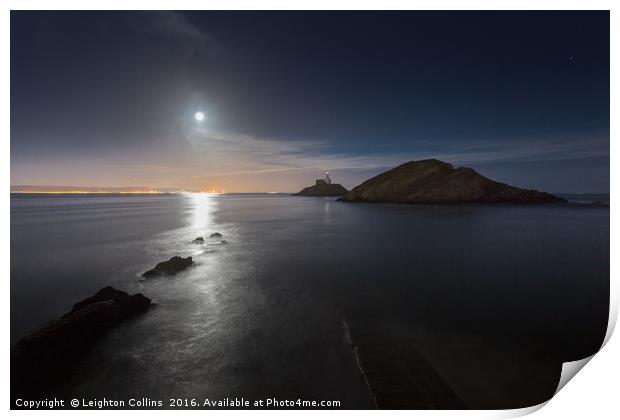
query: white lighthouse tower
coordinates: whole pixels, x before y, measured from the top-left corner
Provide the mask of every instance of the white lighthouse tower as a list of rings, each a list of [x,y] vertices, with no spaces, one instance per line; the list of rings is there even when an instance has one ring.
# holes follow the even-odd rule
[[[326,172],[325,177],[325,178],[320,179],[316,179],[315,182],[316,185],[329,185],[333,182],[332,181],[329,175],[329,172]]]

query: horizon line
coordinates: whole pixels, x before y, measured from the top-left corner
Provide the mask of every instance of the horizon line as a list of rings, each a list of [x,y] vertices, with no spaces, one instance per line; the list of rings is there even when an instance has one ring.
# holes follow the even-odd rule
[[[129,186],[123,187],[99,187],[40,185],[10,185],[10,194],[97,194],[166,194],[189,193],[231,194],[245,194],[260,193],[264,194],[293,193],[285,191],[231,191],[220,189],[191,189],[164,187],[166,188],[138,187]]]
[[[10,186],[10,193],[13,194],[132,194],[147,195],[189,193],[228,194],[292,194],[296,192],[292,191],[231,191],[215,189],[193,189],[175,188],[167,187],[163,188],[141,187],[130,186],[122,187],[84,187],[45,185],[19,184]],[[610,192],[585,192],[552,192],[555,194],[573,194],[578,195],[591,194],[610,195]]]

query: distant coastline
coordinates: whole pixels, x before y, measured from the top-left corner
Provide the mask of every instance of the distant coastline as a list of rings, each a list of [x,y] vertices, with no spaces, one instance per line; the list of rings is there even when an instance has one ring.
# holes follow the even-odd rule
[[[166,193],[185,192],[181,190],[169,188],[156,188],[144,186],[109,187],[90,187],[76,186],[36,185],[11,185],[10,189],[11,193],[46,194],[107,194],[111,193],[126,194],[153,194]]]
[[[147,191],[133,190],[110,191],[104,190],[75,190],[71,191],[53,190],[18,190],[11,187],[10,193],[17,195],[23,194],[24,195],[29,194],[33,195],[37,194],[46,195],[84,194],[119,195],[147,195],[151,194],[155,195],[159,194],[162,195],[181,194],[185,193],[196,194],[200,193],[234,195],[250,195],[257,194],[262,195],[267,194],[288,196],[296,194],[292,192],[278,191],[238,192],[234,191],[221,192],[178,190],[164,191],[159,189]],[[610,192],[577,193],[553,192],[553,194],[564,198],[571,202],[586,201],[594,197],[600,197],[609,198]]]
[[[43,189],[39,190],[23,190],[11,188],[10,194],[21,195],[163,195],[186,194],[205,194],[220,195],[224,194],[229,195],[264,195],[266,194],[290,196],[292,192],[268,191],[245,192],[229,191],[215,191],[171,190],[170,191],[157,189],[149,190],[104,190],[96,189],[90,190],[86,189],[72,190],[47,190]]]
[[[32,194],[55,195],[60,195],[73,194],[77,195],[86,194],[99,194],[103,195],[108,194],[116,194],[139,195],[146,195],[153,194],[151,195],[164,194],[176,194],[177,192],[148,191],[86,191],[82,190],[74,191],[42,191],[34,190],[36,191],[11,190],[11,194]]]

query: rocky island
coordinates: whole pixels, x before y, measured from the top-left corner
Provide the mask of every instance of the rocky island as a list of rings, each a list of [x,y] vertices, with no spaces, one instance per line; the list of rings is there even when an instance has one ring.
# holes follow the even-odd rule
[[[11,391],[13,395],[22,397],[27,396],[40,397],[46,394],[48,387],[68,374],[71,369],[96,343],[104,334],[118,325],[149,310],[152,301],[141,294],[130,295],[126,292],[110,287],[105,287],[92,296],[74,304],[72,309],[58,320],[17,342],[11,350]]]
[[[516,203],[520,204],[553,203],[565,202],[566,200],[548,193],[514,187],[488,179],[471,168],[461,167],[456,168],[451,164],[435,159],[408,162],[374,177],[356,187],[338,200],[348,202],[378,202],[424,204],[488,203]]]
[[[152,269],[142,274],[142,278],[147,278],[164,275],[174,275],[196,264],[193,261],[192,257],[188,257],[184,258],[179,256],[175,256],[167,261],[160,262]],[[204,238],[200,237],[192,241],[195,243],[200,243],[204,242]]]
[[[314,186],[310,186],[305,188],[298,193],[292,195],[296,196],[305,196],[328,197],[340,197],[350,192],[340,184],[336,184],[332,183],[329,173],[326,173],[325,179],[317,179]]]

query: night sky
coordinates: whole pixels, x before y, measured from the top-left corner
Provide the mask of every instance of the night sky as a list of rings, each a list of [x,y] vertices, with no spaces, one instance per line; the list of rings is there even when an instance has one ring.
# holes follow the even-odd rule
[[[230,191],[297,191],[327,171],[348,189],[385,170],[406,161],[433,157],[473,168],[496,180],[552,192],[609,192],[609,16],[608,12],[326,12],[11,12],[11,184],[89,186],[141,186]],[[201,123],[193,115],[200,110],[206,115]]]

